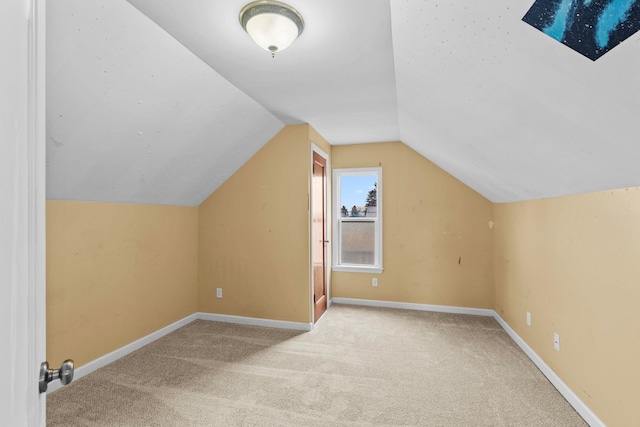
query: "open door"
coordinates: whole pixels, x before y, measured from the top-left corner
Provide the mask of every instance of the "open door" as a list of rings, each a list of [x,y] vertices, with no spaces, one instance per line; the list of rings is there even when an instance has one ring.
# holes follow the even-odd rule
[[[312,228],[311,232],[312,244],[313,297],[314,311],[314,324],[323,315],[327,308],[327,279],[326,275],[327,269],[327,246],[328,242],[326,228],[326,166],[327,162],[325,158],[315,151],[313,151],[312,167],[311,202],[312,211],[311,216]]]
[[[39,393],[39,367],[45,356],[45,109],[44,0],[17,0],[3,3],[0,15],[0,27],[4,30],[0,41],[0,53],[3,65],[0,69],[0,201],[0,280],[2,291],[0,302],[0,363],[3,373],[3,383],[0,389],[0,411],[2,425],[43,427],[45,423],[45,395]]]

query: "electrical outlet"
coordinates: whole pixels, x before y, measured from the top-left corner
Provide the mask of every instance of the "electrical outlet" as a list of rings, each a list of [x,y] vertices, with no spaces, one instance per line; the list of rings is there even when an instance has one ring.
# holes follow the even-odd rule
[[[222,288],[217,288],[216,291],[216,298],[222,298]]]
[[[531,313],[527,311],[526,314],[526,322],[528,326],[531,326]]]
[[[554,348],[558,351],[560,351],[560,338],[558,333],[554,333]]]
[[[377,278],[373,278],[372,281],[372,285],[373,287],[377,287],[378,285],[378,280]]]

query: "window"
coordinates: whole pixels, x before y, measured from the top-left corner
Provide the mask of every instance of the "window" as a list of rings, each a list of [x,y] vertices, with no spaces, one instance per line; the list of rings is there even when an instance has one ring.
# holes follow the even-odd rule
[[[333,271],[340,271],[382,273],[382,168],[337,169],[333,171],[334,221],[333,234]]]

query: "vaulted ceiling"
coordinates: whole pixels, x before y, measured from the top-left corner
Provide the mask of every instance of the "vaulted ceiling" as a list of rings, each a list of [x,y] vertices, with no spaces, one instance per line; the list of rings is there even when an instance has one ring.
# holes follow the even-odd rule
[[[505,0],[440,2],[432,0],[288,0],[305,17],[305,32],[289,49],[272,57],[253,43],[238,23],[238,13],[247,0],[58,0],[47,3],[47,197],[52,199],[187,205],[198,205],[286,124],[310,123],[333,145],[400,140],[494,202],[508,202],[640,185],[640,34],[636,34],[594,63],[522,21],[533,0]]]

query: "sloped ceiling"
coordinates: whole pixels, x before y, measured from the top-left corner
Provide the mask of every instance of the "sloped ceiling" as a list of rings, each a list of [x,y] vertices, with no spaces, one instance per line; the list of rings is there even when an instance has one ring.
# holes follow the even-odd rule
[[[238,13],[248,0],[59,0],[48,3],[47,114],[48,198],[62,199],[197,205],[287,123],[311,123],[332,145],[401,140],[494,202],[506,202],[640,185],[640,143],[640,34],[636,34],[597,61],[588,60],[520,20],[534,0],[518,1],[349,0],[289,1],[305,17],[306,31],[291,47],[274,58],[254,45],[238,23]]]
[[[342,144],[396,140],[398,136],[396,96],[394,74],[389,0],[347,0],[297,1],[294,5],[305,19],[305,30],[299,39],[287,50],[273,57],[255,45],[239,24],[239,12],[248,0],[161,0],[131,0],[129,1],[230,82],[253,98],[287,124],[309,123],[333,144]]]
[[[181,205],[198,205],[285,125],[274,115],[227,81],[125,1],[57,0],[47,5],[47,198],[52,199]]]
[[[640,119],[640,34],[635,35],[594,63],[520,20],[534,1],[460,1],[452,2],[391,0],[393,38],[401,140],[492,201],[505,202],[572,194],[640,185]]]

